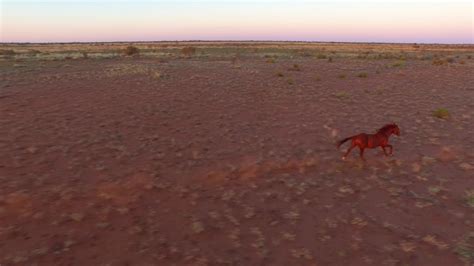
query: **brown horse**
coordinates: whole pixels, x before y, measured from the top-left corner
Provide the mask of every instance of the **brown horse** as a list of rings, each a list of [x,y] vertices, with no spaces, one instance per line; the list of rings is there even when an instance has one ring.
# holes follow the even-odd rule
[[[398,126],[394,123],[388,124],[379,129],[375,134],[369,134],[363,133],[343,139],[336,144],[338,148],[345,142],[352,139],[351,145],[347,151],[342,158],[344,160],[354,147],[358,146],[360,150],[360,157],[365,160],[363,155],[365,148],[375,148],[380,146],[386,156],[391,155],[393,151],[392,145],[388,144],[389,138],[392,133],[400,137],[400,130]],[[390,152],[391,153],[387,154],[386,147],[390,147]]]

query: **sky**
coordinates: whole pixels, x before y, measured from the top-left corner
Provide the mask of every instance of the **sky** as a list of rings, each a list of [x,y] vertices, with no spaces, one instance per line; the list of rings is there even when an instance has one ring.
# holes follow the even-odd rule
[[[253,0],[94,0],[0,0],[0,42],[75,42],[106,41],[155,41],[178,40],[255,40],[302,41],[371,42],[436,43],[462,43],[473,44],[474,34],[474,0],[468,0]]]

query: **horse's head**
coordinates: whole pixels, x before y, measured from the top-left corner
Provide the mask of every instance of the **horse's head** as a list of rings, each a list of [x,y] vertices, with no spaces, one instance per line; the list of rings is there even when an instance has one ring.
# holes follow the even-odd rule
[[[400,136],[400,130],[398,126],[399,125],[397,125],[394,123],[390,125],[393,127],[391,127],[391,131],[390,132],[398,136]]]
[[[389,136],[389,135],[394,134],[398,136],[400,136],[400,130],[398,126],[394,123],[390,124],[388,124],[378,130],[378,132],[385,134]]]

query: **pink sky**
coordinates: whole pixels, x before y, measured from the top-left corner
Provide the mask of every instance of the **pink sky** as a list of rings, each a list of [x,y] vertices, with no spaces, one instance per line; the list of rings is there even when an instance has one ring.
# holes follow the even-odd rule
[[[359,1],[345,0],[323,1],[274,1],[270,0],[254,1],[247,0],[221,1],[191,1],[187,0],[165,1],[154,0],[132,1],[87,0],[83,1],[39,0],[3,0],[1,6],[1,42],[119,41],[189,40],[194,39],[207,40],[280,40],[327,41],[396,42],[466,43],[473,43],[473,1],[462,0],[454,1],[403,0],[397,1]]]

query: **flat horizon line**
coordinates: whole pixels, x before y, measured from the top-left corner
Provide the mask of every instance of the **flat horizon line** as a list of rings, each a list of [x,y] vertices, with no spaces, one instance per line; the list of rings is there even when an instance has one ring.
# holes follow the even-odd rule
[[[171,42],[176,43],[193,43],[212,42],[221,43],[225,42],[232,43],[322,43],[345,44],[390,44],[413,45],[415,44],[420,45],[474,45],[474,43],[447,43],[425,42],[374,42],[366,41],[368,42],[360,41],[318,41],[276,40],[167,40],[145,41],[130,41],[119,40],[115,41],[67,41],[63,42],[59,41],[41,42],[6,42],[0,41],[0,44],[66,44],[87,44],[94,43],[98,44],[103,43],[167,43]]]

